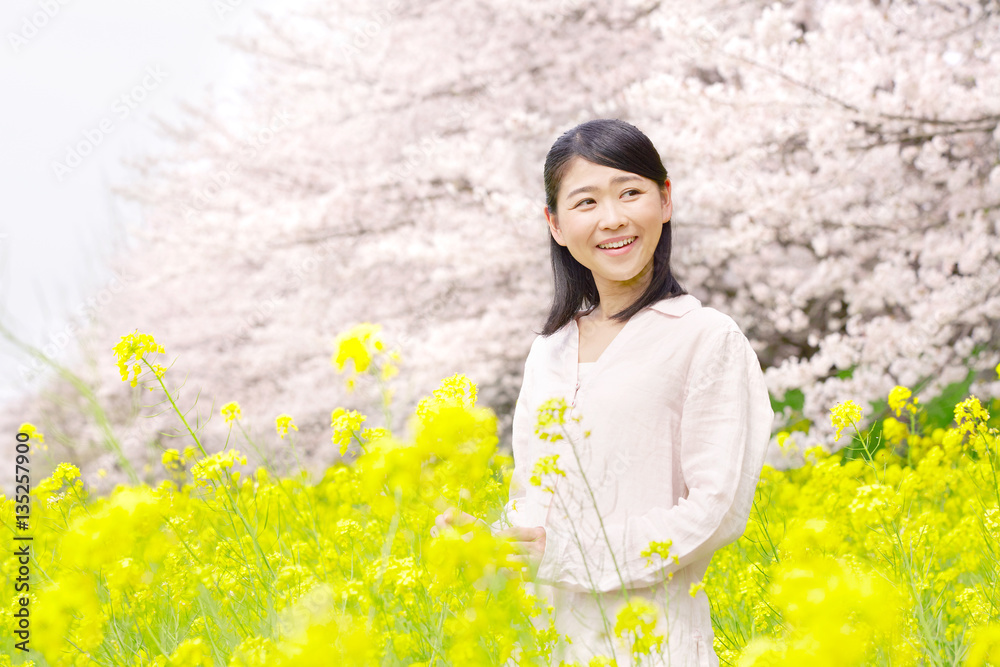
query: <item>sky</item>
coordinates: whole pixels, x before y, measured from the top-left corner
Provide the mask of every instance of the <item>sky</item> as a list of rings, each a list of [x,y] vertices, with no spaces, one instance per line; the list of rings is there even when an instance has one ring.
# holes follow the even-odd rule
[[[143,224],[138,207],[113,196],[109,186],[129,181],[123,158],[154,154],[165,147],[152,118],[179,122],[181,101],[198,102],[210,91],[221,101],[220,114],[239,105],[238,89],[250,74],[244,56],[219,40],[219,36],[243,33],[257,25],[259,11],[280,15],[307,4],[306,0],[22,0],[5,0],[0,11],[0,86],[5,96],[0,140],[0,321],[17,335],[61,362],[71,361],[78,350],[67,328],[72,318],[88,311],[88,299],[99,310],[101,298],[116,289],[115,277],[107,265],[113,254],[135,246],[128,233]],[[24,357],[0,337],[0,409],[18,394],[37,388],[44,377],[30,373]]]

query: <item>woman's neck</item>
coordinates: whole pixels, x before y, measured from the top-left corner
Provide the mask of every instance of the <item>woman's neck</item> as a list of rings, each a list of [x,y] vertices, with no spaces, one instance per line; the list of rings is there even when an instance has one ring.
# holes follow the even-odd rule
[[[631,306],[644,292],[652,280],[651,264],[648,268],[629,281],[623,282],[607,282],[600,280],[595,276],[595,281],[600,299],[599,305],[587,314],[589,320],[599,323],[609,323],[611,316]]]

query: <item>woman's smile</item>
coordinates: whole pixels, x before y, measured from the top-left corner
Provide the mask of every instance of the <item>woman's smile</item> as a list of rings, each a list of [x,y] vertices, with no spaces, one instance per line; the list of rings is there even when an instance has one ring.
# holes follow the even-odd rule
[[[595,246],[604,254],[614,256],[626,254],[631,251],[639,236],[630,236],[626,237],[617,237],[613,240],[602,243]]]

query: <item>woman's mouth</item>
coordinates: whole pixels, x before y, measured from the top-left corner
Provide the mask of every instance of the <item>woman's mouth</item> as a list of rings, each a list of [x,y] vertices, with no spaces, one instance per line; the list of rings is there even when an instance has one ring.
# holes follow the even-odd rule
[[[637,236],[632,236],[625,239],[615,242],[600,244],[596,246],[599,249],[604,253],[610,255],[619,255],[629,252],[631,246],[637,238]]]

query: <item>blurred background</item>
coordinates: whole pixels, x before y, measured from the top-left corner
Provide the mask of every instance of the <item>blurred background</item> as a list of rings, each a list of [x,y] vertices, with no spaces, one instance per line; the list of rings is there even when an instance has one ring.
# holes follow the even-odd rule
[[[772,460],[795,464],[797,453],[777,445],[778,432],[793,433],[799,448],[832,444],[829,407],[852,397],[878,416],[893,385],[906,384],[926,403],[971,391],[996,396],[1000,307],[1000,134],[1000,6],[994,2],[817,0],[683,3],[642,1],[383,2],[204,0],[171,3],[37,0],[6,3],[0,74],[11,101],[5,105],[2,215],[0,219],[0,425],[7,434],[28,421],[45,433],[50,462],[72,461],[98,489],[125,479],[119,448],[142,479],[156,479],[163,448],[176,446],[177,416],[162,413],[161,396],[122,383],[110,349],[128,332],[150,333],[176,362],[165,377],[217,452],[227,440],[219,406],[238,400],[247,432],[264,449],[281,453],[288,447],[273,432],[278,413],[294,415],[297,447],[316,468],[337,459],[330,437],[330,411],[339,406],[360,410],[381,426],[377,389],[369,383],[348,394],[330,361],[335,335],[360,322],[375,322],[402,354],[390,426],[402,430],[416,401],[453,373],[464,373],[480,386],[480,403],[496,410],[505,447],[526,353],[548,310],[552,289],[541,175],[545,153],[561,133],[592,117],[622,118],[644,130],[658,148],[674,185],[674,270],[686,290],[734,318],[757,349],[777,411]]]

